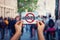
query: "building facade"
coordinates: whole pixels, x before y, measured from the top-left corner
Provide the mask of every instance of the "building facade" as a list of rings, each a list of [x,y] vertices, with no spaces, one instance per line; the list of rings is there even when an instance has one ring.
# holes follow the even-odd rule
[[[51,14],[54,19],[55,19],[55,8],[56,0],[38,0],[37,6],[38,4],[37,12],[41,15],[46,15],[46,16],[50,14]]]
[[[57,12],[58,16],[58,19],[60,19],[60,0],[57,1],[59,1],[58,8],[58,14]]]
[[[56,0],[56,4],[55,7],[56,5],[55,9],[55,13],[56,21],[58,19],[59,15],[58,16],[59,10],[59,0]]]
[[[17,11],[17,0],[0,0],[0,16],[7,17],[13,17],[13,19],[16,15]]]

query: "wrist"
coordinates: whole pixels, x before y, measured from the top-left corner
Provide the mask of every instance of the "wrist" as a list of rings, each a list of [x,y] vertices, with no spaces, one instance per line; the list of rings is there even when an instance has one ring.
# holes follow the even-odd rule
[[[38,29],[39,34],[40,33],[43,33],[43,31]]]
[[[21,32],[20,31],[16,31],[16,35],[17,34],[21,35]]]
[[[21,32],[21,30],[16,30],[16,32]]]

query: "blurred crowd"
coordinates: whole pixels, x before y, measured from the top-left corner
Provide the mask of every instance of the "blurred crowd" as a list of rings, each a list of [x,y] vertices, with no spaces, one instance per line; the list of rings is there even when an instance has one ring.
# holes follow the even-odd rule
[[[1,40],[5,39],[4,38],[5,31],[8,32],[9,31],[10,37],[12,37],[15,32],[15,30],[14,26],[16,22],[20,20],[20,16],[16,16],[16,18],[11,18],[9,17],[3,18],[1,15],[0,20],[0,28],[1,36]],[[8,29],[8,30],[7,30],[7,29]]]
[[[56,39],[56,32],[58,29],[58,32],[60,32],[59,28],[56,26],[59,26],[59,23],[57,22],[60,22],[59,20],[55,21],[51,18],[51,15],[48,16],[50,17],[45,16],[41,16],[43,17],[41,18],[45,25],[44,33],[46,40],[51,40],[49,39],[54,40]],[[15,30],[14,26],[16,22],[21,20],[20,17],[21,16],[16,16],[16,18],[11,18],[9,17],[3,18],[1,15],[0,20],[0,28],[1,36],[1,40],[5,39],[4,38],[5,30],[7,31],[9,31],[10,37],[10,38],[14,35],[15,31]],[[30,33],[30,38],[34,37],[35,35],[35,31],[37,31],[37,25],[35,24],[26,24],[26,31],[28,31],[29,29],[28,26],[30,26],[30,31],[29,31]],[[23,25],[22,32],[22,36],[23,34],[23,30],[24,26]],[[60,33],[57,34],[60,35]],[[60,38],[59,36],[58,39]],[[8,29],[9,30],[7,30],[7,29]]]

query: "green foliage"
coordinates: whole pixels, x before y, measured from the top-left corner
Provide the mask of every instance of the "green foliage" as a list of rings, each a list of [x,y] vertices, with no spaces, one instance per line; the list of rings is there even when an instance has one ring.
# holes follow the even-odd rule
[[[34,11],[37,7],[37,5],[36,5],[38,0],[18,0],[18,12],[22,12],[26,10],[27,9],[30,13],[30,11]]]

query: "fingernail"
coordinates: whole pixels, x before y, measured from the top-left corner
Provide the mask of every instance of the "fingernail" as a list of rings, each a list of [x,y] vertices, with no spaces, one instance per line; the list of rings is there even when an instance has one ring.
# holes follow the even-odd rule
[[[41,25],[42,25],[40,22],[38,23]]]
[[[19,26],[21,22],[19,22],[18,24]]]
[[[43,21],[42,21],[43,23],[45,22]]]

